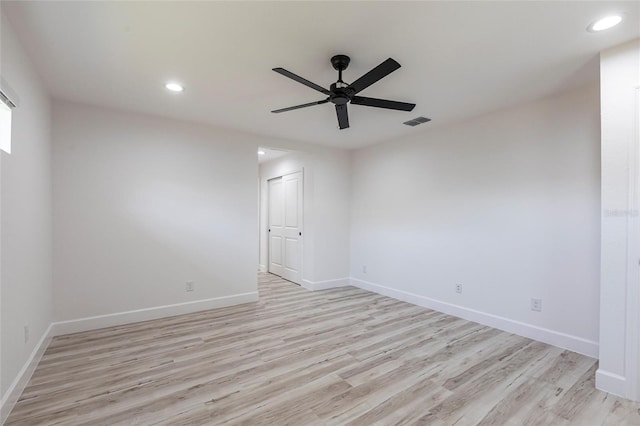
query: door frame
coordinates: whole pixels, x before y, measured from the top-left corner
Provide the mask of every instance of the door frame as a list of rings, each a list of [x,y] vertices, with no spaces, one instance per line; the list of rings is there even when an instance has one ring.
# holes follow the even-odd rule
[[[304,244],[306,232],[304,225],[304,207],[305,193],[304,189],[305,181],[304,167],[301,168],[278,173],[273,175],[268,175],[262,180],[261,185],[264,185],[266,196],[265,202],[260,204],[266,209],[266,221],[260,231],[261,235],[266,236],[267,238],[266,263],[266,272],[269,272],[270,258],[270,244],[268,232],[269,222],[270,224],[269,211],[270,193],[269,182],[270,180],[284,177],[284,176],[300,172],[302,179],[302,186],[301,190],[302,194],[302,209],[300,213],[300,226],[302,234],[299,245],[300,273],[300,283],[295,283],[302,286],[304,271]]]

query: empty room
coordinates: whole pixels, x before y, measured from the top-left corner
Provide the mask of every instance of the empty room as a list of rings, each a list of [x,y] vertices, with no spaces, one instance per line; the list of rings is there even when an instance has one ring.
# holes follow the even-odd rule
[[[640,425],[640,1],[10,1],[0,0],[0,424],[6,425],[602,425]]]

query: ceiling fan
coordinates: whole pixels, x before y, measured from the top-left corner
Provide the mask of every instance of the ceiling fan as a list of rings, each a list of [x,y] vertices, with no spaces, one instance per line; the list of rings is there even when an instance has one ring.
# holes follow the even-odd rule
[[[357,96],[358,93],[400,68],[400,64],[391,58],[386,60],[349,85],[342,80],[342,72],[349,66],[350,58],[345,55],[336,55],[331,58],[332,67],[339,72],[338,81],[332,84],[328,90],[293,73],[283,68],[273,68],[274,71],[329,96],[325,99],[295,106],[275,110],[271,113],[279,113],[331,102],[335,105],[339,127],[341,130],[349,127],[349,121],[347,109],[347,104],[359,105],[405,111],[412,111],[416,104],[367,97]]]

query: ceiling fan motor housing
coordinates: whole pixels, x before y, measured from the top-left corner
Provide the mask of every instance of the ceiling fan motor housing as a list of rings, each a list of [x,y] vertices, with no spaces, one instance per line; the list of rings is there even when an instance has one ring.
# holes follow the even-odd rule
[[[343,105],[349,103],[352,99],[355,94],[355,90],[348,86],[346,87],[337,87],[337,82],[330,85],[330,90],[329,101],[337,105]]]

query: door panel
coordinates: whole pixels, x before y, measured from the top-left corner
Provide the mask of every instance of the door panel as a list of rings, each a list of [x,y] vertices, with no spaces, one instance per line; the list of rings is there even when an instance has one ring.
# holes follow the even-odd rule
[[[296,179],[288,179],[284,181],[285,189],[285,226],[288,227],[297,228],[298,226],[299,215],[298,208],[298,189],[299,181]]]
[[[285,249],[286,257],[284,265],[286,271],[300,271],[299,247],[299,243],[298,239],[292,238],[285,238]]]
[[[278,267],[282,267],[282,237],[278,236],[271,236],[270,240],[271,240],[271,253],[270,261]]]
[[[282,178],[277,178],[269,181],[270,186],[269,189],[269,216],[270,226],[276,226],[281,227],[283,223],[282,219],[283,213],[283,203],[282,182]]]

